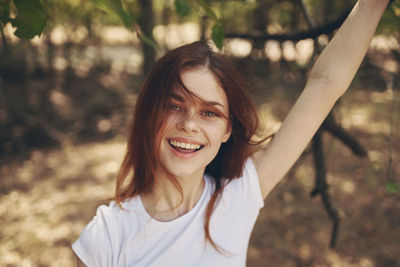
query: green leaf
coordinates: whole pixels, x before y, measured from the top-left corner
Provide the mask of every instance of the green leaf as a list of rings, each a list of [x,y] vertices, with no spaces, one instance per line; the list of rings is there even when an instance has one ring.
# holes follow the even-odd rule
[[[393,181],[389,181],[386,185],[385,187],[387,192],[393,194],[397,194],[399,191],[399,186]]]
[[[139,39],[143,42],[153,47],[158,51],[158,47],[154,40],[145,35],[140,31],[140,27],[135,23],[135,21],[134,17],[126,12],[123,7],[121,0],[89,0],[93,3],[99,8],[112,15],[117,15],[122,21],[126,28],[131,31],[135,30],[137,34]]]
[[[218,21],[213,25],[212,30],[212,39],[216,46],[220,49],[223,47],[223,43],[225,36],[224,37],[224,32],[223,27],[221,22]]]
[[[393,2],[392,7],[393,11],[398,18],[400,15],[400,3],[399,1],[394,3]]]
[[[214,11],[211,8],[204,0],[197,0],[195,1],[199,4],[198,5],[202,7],[204,11],[208,16],[214,20],[218,20],[218,18]]]
[[[10,2],[8,1],[1,1],[0,4],[0,21],[4,24],[6,24],[10,19]]]
[[[138,35],[138,38],[143,42],[151,46],[156,50],[160,49],[159,48],[157,44],[156,44],[154,40],[143,34],[139,34],[141,35]]]
[[[105,11],[110,14],[116,15],[121,19],[123,23],[127,28],[131,30],[133,26],[134,22],[133,16],[129,15],[123,8],[123,6],[121,0],[89,0],[93,3],[99,8]]]
[[[188,4],[185,0],[175,0],[174,2],[176,11],[179,16],[183,17],[189,14],[190,10],[190,6]]]
[[[390,8],[386,9],[385,13],[383,15],[382,20],[378,27],[378,32],[381,34],[390,34],[397,33],[400,26],[400,22],[399,18],[400,14],[400,9],[396,9],[395,5],[392,5]]]
[[[46,25],[47,19],[45,11],[41,3],[37,0],[13,0],[17,10],[17,15],[15,19],[11,21],[14,27],[18,27],[14,34],[20,38],[27,39],[31,39],[38,34],[40,36],[44,29]]]

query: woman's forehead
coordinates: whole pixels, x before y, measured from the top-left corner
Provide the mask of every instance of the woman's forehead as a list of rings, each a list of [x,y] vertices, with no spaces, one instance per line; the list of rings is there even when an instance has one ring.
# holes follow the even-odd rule
[[[174,90],[173,94],[185,98],[192,98],[192,97],[200,99],[205,102],[210,102],[215,103],[227,108],[228,106],[228,102],[226,94],[220,83],[212,72],[208,69],[204,67],[199,67],[201,68],[192,69],[182,72],[181,76],[185,89],[179,90]]]

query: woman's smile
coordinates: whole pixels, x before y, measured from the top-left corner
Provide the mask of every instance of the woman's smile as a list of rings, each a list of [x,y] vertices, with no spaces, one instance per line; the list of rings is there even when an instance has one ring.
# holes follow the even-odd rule
[[[160,160],[163,166],[172,174],[177,177],[190,176],[195,175],[201,177],[206,167],[214,158],[218,152],[222,143],[227,141],[230,135],[230,129],[228,120],[229,112],[228,101],[224,90],[220,85],[212,72],[205,68],[201,67],[199,68],[186,70],[181,75],[183,83],[193,96],[189,97],[178,90],[172,95],[168,105],[167,111],[169,115],[165,125],[165,131],[160,153]]]
[[[191,158],[197,155],[197,151],[198,152],[205,146],[201,144],[196,142],[195,142],[182,138],[172,138],[174,139],[169,139],[168,142],[171,147],[172,152],[177,156],[183,158]]]

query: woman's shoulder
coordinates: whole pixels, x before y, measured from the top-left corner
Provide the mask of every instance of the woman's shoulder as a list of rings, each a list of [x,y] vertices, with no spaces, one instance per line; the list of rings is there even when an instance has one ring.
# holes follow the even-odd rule
[[[95,216],[92,219],[86,226],[82,233],[80,238],[95,239],[102,236],[111,238],[121,236],[126,236],[127,232],[135,231],[136,226],[140,225],[140,218],[144,217],[140,215],[140,205],[138,197],[134,197],[120,203],[111,200],[108,205],[101,205],[97,208]]]
[[[96,214],[93,220],[97,220],[101,223],[112,225],[123,231],[126,228],[132,228],[132,226],[139,223],[140,218],[142,218],[141,214],[143,209],[141,208],[139,196],[135,196],[119,203],[114,200],[110,201],[108,205],[100,205],[97,209]]]
[[[248,157],[245,161],[243,165],[242,173],[239,176],[232,179],[223,179],[223,184],[226,186],[235,188],[240,189],[246,189],[246,187],[250,184],[257,184],[258,180],[258,175],[255,166],[251,157]],[[242,187],[245,186],[244,188]]]
[[[119,251],[128,238],[140,230],[141,220],[139,205],[137,196],[130,199],[119,204],[115,201],[111,201],[108,205],[101,205],[98,207],[95,215],[89,223],[84,228],[78,240],[72,245],[73,249],[80,259],[86,263],[92,263],[94,258],[105,259],[101,262],[108,262],[111,257],[110,254],[116,251]]]
[[[257,206],[262,207],[264,203],[261,192],[258,175],[255,166],[251,157],[248,157],[245,161],[242,173],[239,177],[234,178],[230,180],[224,180],[225,187],[224,188],[224,192],[228,193],[232,193],[236,196],[240,195],[240,199],[244,200],[246,199],[250,201],[255,202]]]

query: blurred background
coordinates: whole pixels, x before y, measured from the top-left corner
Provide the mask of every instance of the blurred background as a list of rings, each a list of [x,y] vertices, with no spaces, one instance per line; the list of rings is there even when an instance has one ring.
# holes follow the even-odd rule
[[[305,84],[308,71],[318,52],[324,47],[356,1],[302,0],[174,0],[1,0],[0,8],[0,266],[75,266],[75,259],[70,246],[95,213],[97,206],[113,196],[115,175],[124,154],[127,128],[141,83],[155,60],[168,50],[199,39],[212,39],[217,47],[231,56],[244,73],[268,134],[276,131]],[[291,171],[266,200],[250,242],[247,266],[400,266],[400,192],[399,136],[400,4],[395,1],[388,9],[371,44],[368,54],[347,93],[341,98],[317,135]]]

